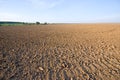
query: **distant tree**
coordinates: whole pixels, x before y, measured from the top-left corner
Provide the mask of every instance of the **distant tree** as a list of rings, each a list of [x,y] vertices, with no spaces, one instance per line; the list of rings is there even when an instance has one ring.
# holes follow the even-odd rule
[[[47,25],[49,23],[45,22],[44,25]]]
[[[37,25],[41,24],[39,23],[41,22],[36,22]]]
[[[22,24],[26,24],[24,21]]]

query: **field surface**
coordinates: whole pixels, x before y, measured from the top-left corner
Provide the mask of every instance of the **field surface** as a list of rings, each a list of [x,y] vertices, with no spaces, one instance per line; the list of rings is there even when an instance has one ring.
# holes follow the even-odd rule
[[[120,80],[120,24],[56,24],[52,25],[37,25],[15,26],[1,26],[0,29],[0,80]]]

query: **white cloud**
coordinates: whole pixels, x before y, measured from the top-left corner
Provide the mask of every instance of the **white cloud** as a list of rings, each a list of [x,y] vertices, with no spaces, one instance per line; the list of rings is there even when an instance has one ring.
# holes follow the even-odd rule
[[[1,14],[0,12],[0,21],[29,21],[26,19],[29,19],[29,17],[21,15],[21,14],[10,13],[6,12],[2,12]]]
[[[103,21],[101,20],[105,21],[103,20],[107,21],[105,20],[109,21],[116,20],[120,18],[120,15],[119,14],[116,14],[112,15],[104,16],[95,20],[100,20]]]
[[[94,18],[96,17],[89,19],[91,18],[86,19],[85,22],[91,22],[89,23],[98,22],[119,22],[120,20],[120,15],[119,14],[116,14],[112,15],[108,15],[100,17]]]
[[[10,13],[6,13],[2,12],[1,14],[0,12],[0,20],[3,20],[8,21],[6,20],[10,21],[8,20],[14,20],[14,18],[19,17],[17,15]]]
[[[0,15],[0,21],[16,21],[20,22],[18,21],[22,22],[20,21],[25,22],[37,22],[35,21],[46,22],[46,21],[49,22],[54,18],[47,16],[42,16],[40,19],[39,16],[36,16],[24,15],[16,13],[15,13],[1,12]]]
[[[51,8],[55,7],[63,2],[65,0],[26,0],[29,1],[32,5],[33,7],[42,9]]]

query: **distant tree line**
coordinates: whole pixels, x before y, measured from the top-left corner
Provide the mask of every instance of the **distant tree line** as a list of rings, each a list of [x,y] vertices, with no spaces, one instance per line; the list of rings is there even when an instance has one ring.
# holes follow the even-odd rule
[[[12,25],[10,26],[15,25],[47,25],[48,23],[47,22],[41,23],[37,21],[36,23],[32,23],[22,22],[10,22],[4,21],[0,21],[0,26],[4,26],[5,25],[9,26]]]
[[[43,25],[47,25],[49,23],[45,22],[43,23],[37,22],[36,21],[36,25],[43,24]]]
[[[0,21],[0,26],[5,26],[18,25],[22,25],[24,23],[22,22],[12,22],[4,21]]]

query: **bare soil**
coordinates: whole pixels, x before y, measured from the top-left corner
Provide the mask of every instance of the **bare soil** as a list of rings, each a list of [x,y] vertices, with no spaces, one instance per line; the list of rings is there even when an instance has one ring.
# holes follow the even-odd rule
[[[34,25],[18,26],[8,26],[0,27],[0,80],[120,80],[120,24],[56,24],[52,25],[40,25],[32,26]]]

